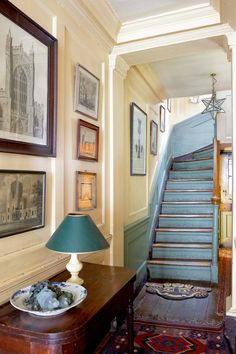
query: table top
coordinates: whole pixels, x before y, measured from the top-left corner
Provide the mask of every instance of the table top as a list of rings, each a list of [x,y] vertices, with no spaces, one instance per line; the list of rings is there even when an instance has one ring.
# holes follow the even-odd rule
[[[24,334],[28,336],[46,338],[55,341],[60,333],[60,339],[69,335],[75,335],[86,330],[91,321],[98,320],[101,312],[107,309],[109,313],[109,306],[114,306],[114,298],[117,294],[120,302],[124,301],[124,294],[127,302],[127,295],[132,297],[132,293],[127,293],[127,287],[129,284],[129,292],[133,291],[133,285],[135,278],[135,273],[131,270],[127,268],[101,265],[89,263],[84,263],[80,276],[85,280],[83,285],[87,290],[88,294],[86,299],[82,303],[60,315],[44,318],[26,313],[16,309],[9,303],[0,306],[0,332],[9,331],[14,331],[15,334],[19,333],[20,335]],[[49,280],[54,281],[64,281],[69,278],[69,272],[63,271]]]

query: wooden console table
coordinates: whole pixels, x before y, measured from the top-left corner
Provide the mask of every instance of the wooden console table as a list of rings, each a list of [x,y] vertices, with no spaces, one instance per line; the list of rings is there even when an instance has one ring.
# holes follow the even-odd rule
[[[0,306],[0,354],[59,354],[92,353],[109,329],[111,322],[115,316],[125,309],[127,309],[128,341],[129,353],[133,353],[133,287],[135,279],[135,273],[129,269],[121,267],[116,267],[84,263],[84,267],[80,274],[85,281],[83,285],[88,291],[87,298],[79,305],[58,316],[46,318],[36,316],[17,310],[8,303]],[[69,274],[65,271],[52,278],[51,281],[63,281],[68,278]]]

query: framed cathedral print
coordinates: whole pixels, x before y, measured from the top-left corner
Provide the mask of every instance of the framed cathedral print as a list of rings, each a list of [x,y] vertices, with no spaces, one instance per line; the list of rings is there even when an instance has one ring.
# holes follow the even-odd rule
[[[131,157],[130,162],[130,172],[131,176],[138,175],[142,176],[146,175],[146,143],[147,121],[147,114],[140,108],[134,103],[131,103],[131,113],[130,136],[130,153]]]
[[[87,116],[96,120],[98,119],[98,114],[99,92],[99,87],[100,83],[99,79],[82,66],[79,64],[75,64],[75,71],[74,94],[74,111],[81,113]]]
[[[76,174],[76,209],[77,211],[81,211],[90,210],[96,208],[97,201],[96,198],[96,173],[85,172],[77,171]]]
[[[0,53],[0,151],[5,152],[26,154],[44,156],[56,156],[56,117],[57,83],[57,40],[7,0],[0,0],[0,31],[1,35],[0,42],[2,49]]]
[[[42,171],[0,170],[0,203],[1,207],[0,214],[0,238],[11,235],[33,230],[44,227],[45,213],[45,199],[46,177],[46,173]]]

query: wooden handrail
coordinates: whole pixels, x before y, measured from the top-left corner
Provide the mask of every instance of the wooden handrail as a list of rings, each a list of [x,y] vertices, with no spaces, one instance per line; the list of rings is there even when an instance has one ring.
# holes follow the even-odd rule
[[[214,137],[213,144],[213,148],[214,152],[213,159],[214,163],[213,170],[213,187],[212,204],[217,205],[221,204],[220,203],[220,192],[219,177],[220,159],[220,145],[219,141],[215,138]]]

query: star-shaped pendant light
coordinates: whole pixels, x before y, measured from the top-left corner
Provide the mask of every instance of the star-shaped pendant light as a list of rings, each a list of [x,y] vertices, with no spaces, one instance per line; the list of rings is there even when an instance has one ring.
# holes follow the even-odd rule
[[[221,107],[224,101],[225,101],[225,97],[224,99],[216,99],[215,84],[217,81],[215,78],[216,74],[212,73],[211,75],[212,79],[212,95],[210,99],[203,99],[202,101],[205,106],[206,107],[202,113],[202,114],[206,113],[210,113],[213,120],[215,120],[218,113],[225,113],[224,109]]]

